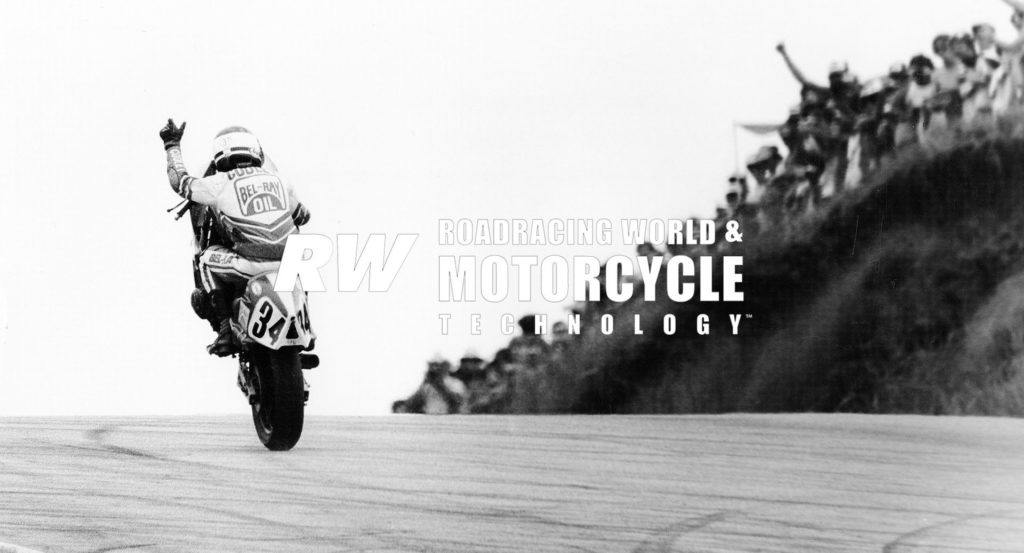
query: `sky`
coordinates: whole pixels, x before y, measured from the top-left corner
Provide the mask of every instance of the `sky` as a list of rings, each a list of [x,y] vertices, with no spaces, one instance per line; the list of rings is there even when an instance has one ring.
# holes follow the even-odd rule
[[[187,225],[163,212],[178,200],[166,182],[164,150],[156,133],[169,116],[189,123],[182,147],[187,165],[196,173],[204,170],[214,133],[230,125],[253,129],[282,173],[291,179],[314,217],[305,231],[332,236],[339,233],[418,233],[418,242],[388,293],[312,294],[311,315],[323,364],[307,375],[311,387],[310,414],[370,415],[387,413],[392,401],[410,394],[422,378],[426,360],[437,354],[456,360],[469,348],[487,358],[510,339],[497,331],[500,314],[561,313],[565,306],[537,301],[440,305],[437,296],[438,255],[610,255],[631,253],[626,245],[540,248],[437,246],[438,218],[677,218],[712,215],[736,158],[773,139],[742,135],[734,145],[733,122],[781,122],[799,90],[773,48],[783,39],[799,66],[822,82],[832,60],[846,60],[862,78],[881,75],[890,64],[926,50],[938,32],[966,32],[974,22],[993,22],[1003,37],[1010,37],[1009,10],[1000,1],[726,0],[713,2],[503,1],[366,2],[21,2],[0,6],[0,149],[5,166],[0,178],[0,415],[111,415],[244,413],[248,408],[235,385],[236,364],[204,353],[213,335],[190,309],[192,243]],[[482,313],[484,334],[469,336],[468,313]],[[441,337],[438,313],[452,313],[452,332]],[[329,289],[336,289],[333,269],[323,272]]]

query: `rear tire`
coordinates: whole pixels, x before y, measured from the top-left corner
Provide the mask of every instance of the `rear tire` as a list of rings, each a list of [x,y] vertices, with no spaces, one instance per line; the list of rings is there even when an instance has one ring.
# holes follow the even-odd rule
[[[260,440],[269,450],[280,451],[290,450],[299,440],[303,428],[305,395],[304,384],[299,355],[301,349],[292,347],[284,348],[276,351],[256,346],[252,361],[252,365],[257,387],[257,400],[252,406],[253,422]]]

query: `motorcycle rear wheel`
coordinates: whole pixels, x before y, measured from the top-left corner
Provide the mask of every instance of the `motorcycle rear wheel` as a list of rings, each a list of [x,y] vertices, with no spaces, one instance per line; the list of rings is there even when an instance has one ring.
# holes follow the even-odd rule
[[[263,445],[273,451],[289,451],[298,441],[301,435],[304,419],[304,383],[299,355],[300,348],[289,347],[274,351],[257,346],[252,359],[252,369],[257,390],[257,400],[251,406],[254,425],[258,436]]]

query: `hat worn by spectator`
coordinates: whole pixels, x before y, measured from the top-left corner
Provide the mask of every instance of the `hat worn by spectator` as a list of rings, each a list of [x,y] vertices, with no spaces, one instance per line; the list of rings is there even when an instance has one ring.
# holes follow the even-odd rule
[[[989,23],[980,23],[972,26],[972,33],[977,34],[984,30],[991,32],[996,31],[993,25]]]
[[[887,78],[884,80],[887,87],[894,88],[898,88],[908,81],[910,76],[907,64],[901,62],[897,62],[890,66]]]
[[[520,328],[524,334],[529,336],[536,335],[536,315],[526,315],[519,319],[517,323]]]
[[[778,148],[774,146],[761,146],[754,155],[750,156],[747,161],[747,167],[755,167],[774,162],[778,162],[783,159],[779,152]]]
[[[885,80],[882,78],[876,78],[865,83],[860,95],[863,98],[867,98],[881,93],[885,90],[886,86]]]
[[[829,74],[844,74],[848,73],[849,69],[848,63],[844,61],[835,61],[830,64],[829,69]]]

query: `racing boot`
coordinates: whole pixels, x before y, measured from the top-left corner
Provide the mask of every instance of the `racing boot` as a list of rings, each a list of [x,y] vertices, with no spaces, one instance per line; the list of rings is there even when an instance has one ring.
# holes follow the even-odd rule
[[[192,291],[191,298],[191,304],[194,311],[199,318],[205,320],[210,324],[211,328],[214,332],[219,332],[219,322],[214,312],[209,295],[201,288],[197,288]]]
[[[218,335],[215,341],[207,347],[208,353],[221,357],[232,355],[237,352],[233,339],[230,323],[231,321],[231,315],[225,295],[224,291],[220,290],[214,290],[210,295],[215,317],[219,320],[219,326]]]

